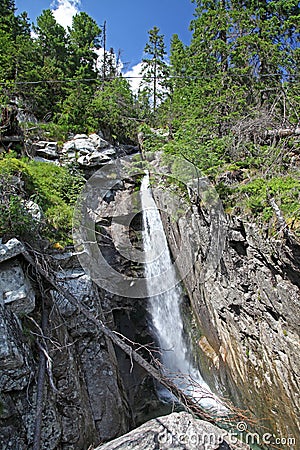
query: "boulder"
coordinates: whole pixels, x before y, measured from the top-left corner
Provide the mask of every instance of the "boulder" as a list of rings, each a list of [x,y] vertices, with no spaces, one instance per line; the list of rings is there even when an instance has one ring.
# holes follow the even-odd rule
[[[42,211],[39,205],[31,200],[26,200],[28,201],[23,201],[23,203],[24,207],[36,222],[39,223],[41,222],[43,216]]]
[[[208,422],[197,419],[189,413],[181,412],[150,420],[141,426],[122,436],[108,443],[99,446],[94,450],[111,450],[115,449],[122,450],[153,450],[151,449],[170,450],[178,449],[187,450],[250,450],[250,447],[237,439],[239,434],[229,433]]]
[[[32,144],[32,149],[35,155],[39,157],[42,157],[48,160],[54,160],[58,158],[58,154],[57,151],[58,149],[57,142],[39,141]]]
[[[0,301],[19,317],[21,317],[25,314],[31,313],[35,307],[35,295],[30,283],[24,272],[20,263],[14,259],[1,264],[0,277]]]
[[[15,257],[22,253],[25,250],[23,244],[19,241],[14,238],[10,240],[5,244],[0,244],[0,263]]]
[[[117,151],[118,155],[122,156],[123,155],[129,155],[134,154],[139,152],[139,146],[130,145],[122,144],[118,146]]]
[[[100,149],[109,147],[110,144],[105,140],[97,134],[96,133],[92,133],[94,134],[89,135],[89,139],[94,145],[96,149]]]
[[[102,154],[111,158],[115,158],[116,156],[116,150],[112,147],[107,149],[101,152]]]
[[[82,155],[92,153],[97,150],[96,149],[93,144],[89,139],[76,139],[78,140],[74,140],[75,146],[76,147],[74,147],[77,152]]]
[[[76,141],[73,140],[65,142],[63,146],[62,151],[64,153],[74,152],[75,148],[75,142]]]
[[[116,150],[105,140],[97,134],[94,133],[90,135],[82,134],[75,135],[73,139],[65,143],[62,150],[63,158],[65,161],[73,161],[78,162],[81,166],[90,167],[94,167],[101,166],[108,163],[111,158],[115,158],[117,155]]]
[[[76,140],[81,140],[88,139],[88,136],[85,134],[76,134],[73,138],[74,142]]]
[[[99,152],[96,152],[90,155],[85,155],[78,158],[78,163],[83,166],[94,167],[105,165],[111,161],[111,158]]]

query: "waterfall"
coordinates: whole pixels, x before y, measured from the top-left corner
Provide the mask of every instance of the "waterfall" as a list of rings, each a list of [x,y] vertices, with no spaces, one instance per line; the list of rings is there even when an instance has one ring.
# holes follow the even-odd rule
[[[160,347],[162,363],[168,374],[185,392],[197,397],[197,386],[203,387],[214,397],[208,386],[202,378],[198,370],[191,361],[186,341],[184,337],[184,329],[181,311],[181,305],[183,298],[182,288],[178,281],[176,270],[172,262],[171,257],[159,212],[153,198],[149,184],[149,176],[147,173],[141,183],[141,201],[143,213],[143,240],[146,263],[144,269],[147,282],[148,299],[148,308]],[[199,402],[204,406],[220,410],[220,403],[213,397]],[[187,376],[178,378],[177,373]],[[171,288],[164,290],[166,286]],[[156,285],[161,282],[161,286]]]

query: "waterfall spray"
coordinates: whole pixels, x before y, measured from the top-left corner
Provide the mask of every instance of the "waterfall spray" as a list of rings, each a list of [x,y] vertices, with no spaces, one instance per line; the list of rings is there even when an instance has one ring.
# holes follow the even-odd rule
[[[181,311],[181,306],[183,298],[183,292],[177,276],[176,270],[172,262],[171,257],[159,212],[152,195],[149,183],[149,174],[146,174],[142,181],[141,188],[141,200],[143,212],[143,241],[146,260],[144,270],[147,281],[148,301],[148,307],[160,348],[162,363],[169,376],[179,381],[181,388],[187,393],[197,398],[197,385],[205,388],[210,391],[208,386],[191,360],[184,334],[184,329]],[[173,277],[165,284],[173,287],[168,290],[164,291],[160,294],[154,296],[152,292],[157,292],[156,283],[163,283],[166,277]],[[202,405],[208,407],[218,407],[217,401],[210,399],[200,401]],[[179,377],[178,374],[185,375],[186,379]]]

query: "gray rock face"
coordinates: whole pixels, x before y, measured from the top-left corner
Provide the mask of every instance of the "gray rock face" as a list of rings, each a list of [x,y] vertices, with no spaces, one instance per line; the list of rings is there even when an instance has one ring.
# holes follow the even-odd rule
[[[23,450],[31,448],[35,434],[38,368],[41,355],[39,350],[41,343],[49,356],[43,393],[43,412],[41,434],[41,447],[50,450],[78,450],[87,449],[91,444],[112,439],[128,431],[130,418],[126,397],[119,374],[114,348],[99,331],[60,295],[55,292],[37,292],[38,300],[35,304],[35,297],[31,283],[25,275],[20,262],[16,258],[24,248],[15,240],[1,247],[3,261],[0,266],[0,448]],[[68,289],[75,297],[98,316],[102,316],[101,299],[97,290],[87,275],[82,272],[75,257],[71,254],[54,259],[58,271],[57,282]],[[48,320],[47,328],[41,333],[41,297],[46,304]],[[42,339],[42,333],[46,338]]]
[[[23,270],[19,262],[15,261],[6,261],[0,265],[0,303],[2,303],[19,317],[25,314],[28,314],[34,310],[35,306],[35,295],[30,283]]]
[[[57,142],[39,141],[32,144],[32,152],[33,150],[35,156],[39,157],[44,158],[47,160],[54,160],[58,158],[58,149]]]
[[[13,313],[4,306],[0,304],[0,376],[0,392],[19,391],[25,388],[29,381],[30,374],[31,370],[29,360],[30,360],[28,349],[23,340],[21,330],[18,322]]]
[[[92,134],[88,136],[84,134],[79,135],[75,135],[73,139],[65,143],[62,150],[62,159],[67,162],[74,161],[78,162],[81,166],[90,168],[95,167],[100,167],[108,163],[117,155],[113,148],[110,148],[110,144],[97,134]]]
[[[115,440],[106,444],[99,446],[94,450],[111,450],[115,449],[122,450],[153,450],[151,449],[168,450],[178,449],[187,450],[250,450],[249,446],[240,442],[232,437],[223,430],[205,421],[195,419],[191,414],[183,412],[179,413],[173,413],[167,416],[161,417],[151,420],[138,428]]]
[[[189,205],[186,214],[176,221],[167,219],[176,212],[166,211],[165,191],[156,191],[158,206],[167,213],[162,215],[166,233],[174,258],[180,255],[179,272],[183,274],[188,266],[192,268],[186,277],[184,282],[200,325],[202,336],[198,343],[206,363],[203,367],[204,376],[213,384],[216,377],[222,385],[227,387],[236,404],[252,411],[257,417],[268,418],[263,424],[273,431],[276,436],[297,436],[300,424],[295,412],[299,409],[300,389],[299,370],[299,325],[300,247],[296,242],[282,243],[262,236],[261,232],[252,224],[245,223],[241,220],[228,218],[222,231],[225,245],[217,265],[209,275],[204,277],[203,272],[212,242],[216,242],[211,230],[216,230],[213,214],[198,205]],[[218,247],[212,249],[212,254],[218,255]],[[191,259],[195,255],[195,263],[191,265]]]
[[[23,246],[17,239],[11,239],[5,244],[0,244],[0,263],[7,260],[19,255],[20,254],[24,251],[24,247]]]

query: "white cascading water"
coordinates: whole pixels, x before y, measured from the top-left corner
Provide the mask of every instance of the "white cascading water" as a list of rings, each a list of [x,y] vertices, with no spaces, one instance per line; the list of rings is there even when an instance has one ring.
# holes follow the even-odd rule
[[[209,393],[208,398],[199,401],[202,406],[219,410],[223,406],[211,392],[208,386],[203,380],[197,368],[192,364],[184,337],[183,322],[180,307],[183,297],[182,289],[178,281],[177,274],[172,262],[160,215],[153,198],[149,184],[149,177],[147,173],[141,182],[141,201],[143,213],[143,241],[146,260],[144,271],[147,282],[147,289],[149,297],[148,307],[159,343],[161,354],[162,362],[169,376],[187,393],[198,399],[203,397],[203,389]],[[157,283],[162,283],[160,294],[152,296],[157,290]],[[186,381],[175,374],[187,375]],[[165,285],[174,287],[164,292]],[[174,278],[166,283],[166,276]],[[165,390],[161,397],[167,396]]]

